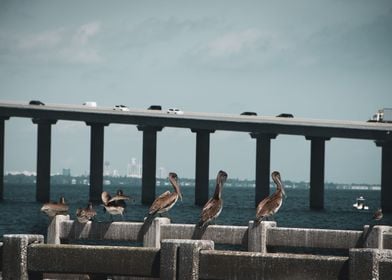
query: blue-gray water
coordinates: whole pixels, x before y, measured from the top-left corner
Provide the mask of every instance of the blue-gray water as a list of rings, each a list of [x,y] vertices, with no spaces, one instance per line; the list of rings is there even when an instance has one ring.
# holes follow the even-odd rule
[[[379,207],[380,191],[336,190],[325,190],[325,209],[321,211],[315,211],[309,210],[309,190],[286,189],[287,196],[280,210],[275,216],[275,220],[280,227],[292,227],[336,229],[346,229],[361,230],[364,224],[372,223],[373,212]],[[4,201],[0,202],[0,240],[3,234],[22,233],[46,234],[46,229],[49,218],[40,212],[41,203],[35,202],[35,185],[6,185],[4,189]],[[253,219],[255,214],[254,199],[254,188],[225,187],[223,193],[224,207],[220,217],[216,220],[216,224],[240,225],[247,226],[249,220]],[[202,208],[194,205],[194,187],[183,187],[183,201],[178,201],[176,205],[170,210],[169,215],[173,223],[196,223],[201,209]],[[75,219],[76,208],[85,206],[88,200],[89,187],[84,185],[80,186],[74,185],[61,186],[57,185],[51,187],[51,200],[57,200],[61,196],[65,197],[70,207],[71,219]],[[127,211],[124,217],[125,221],[142,221],[149,207],[140,203],[141,187],[121,186],[125,193],[135,198],[134,202],[128,203]],[[369,206],[369,211],[356,211],[352,206],[357,197],[362,195],[366,198],[366,202]],[[104,213],[101,206],[95,206],[98,213],[96,221],[110,220],[109,215]],[[380,224],[392,225],[392,215],[385,215]],[[119,186],[105,186],[104,189],[114,194]],[[170,188],[171,187],[157,187],[157,195],[161,193]],[[121,218],[115,216],[115,220],[121,220]],[[214,189],[210,189],[211,194]]]

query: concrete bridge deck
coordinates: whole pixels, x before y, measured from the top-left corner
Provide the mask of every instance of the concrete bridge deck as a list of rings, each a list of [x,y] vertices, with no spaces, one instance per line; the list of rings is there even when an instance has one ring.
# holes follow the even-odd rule
[[[96,107],[88,107],[80,105],[63,105],[49,104],[44,106],[30,105],[20,102],[0,102],[0,200],[3,196],[4,148],[4,122],[11,117],[31,118],[38,127],[37,168],[37,189],[36,200],[44,202],[49,200],[50,186],[50,161],[51,127],[59,120],[77,121],[84,122],[91,127],[90,190],[90,200],[99,201],[102,190],[103,170],[104,127],[113,123],[135,125],[143,134],[142,202],[148,204],[155,200],[156,149],[157,133],[165,127],[190,128],[196,135],[195,203],[202,206],[208,199],[210,134],[217,130],[248,132],[256,141],[256,177],[255,204],[265,197],[269,195],[270,175],[271,140],[275,139],[278,134],[301,135],[311,142],[310,193],[310,207],[316,209],[322,209],[324,205],[324,185],[325,143],[332,138],[349,138],[375,141],[381,148],[382,157],[381,168],[381,206],[384,212],[392,212],[392,124],[351,121],[316,120],[312,119],[290,118],[283,118],[267,116],[246,116],[223,114],[186,112],[182,115],[174,115],[168,114],[164,111],[131,109],[130,111],[116,111],[112,108]]]

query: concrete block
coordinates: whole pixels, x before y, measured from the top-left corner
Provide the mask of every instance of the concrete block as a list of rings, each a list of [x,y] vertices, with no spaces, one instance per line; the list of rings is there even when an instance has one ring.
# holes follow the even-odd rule
[[[159,262],[160,258],[160,250],[156,248],[147,248],[123,246],[109,246],[87,245],[63,244],[34,244],[29,247],[28,254],[28,266],[29,270],[34,271],[56,273],[86,274],[105,275],[109,275],[151,277],[159,277],[159,273],[160,266]]]
[[[61,223],[60,234],[60,239],[84,239],[105,240],[128,241],[133,241],[142,242],[143,236],[139,237],[139,232],[142,227],[143,223],[139,222],[92,222],[90,221],[84,224],[79,223],[76,221],[68,220]]]
[[[29,245],[35,243],[44,243],[44,235],[14,234],[10,235],[4,235],[3,238],[4,245],[3,246],[3,268],[2,275],[3,279],[29,279],[28,266],[28,262],[27,253]]]
[[[248,228],[244,226],[237,226],[215,225],[209,225],[203,232],[197,229],[194,224],[171,224],[169,225],[162,225],[161,230],[161,240],[168,239],[176,239],[213,240],[215,244],[243,245],[247,247],[247,234]]]
[[[392,250],[387,250],[368,248],[361,249],[350,249],[349,254],[349,271],[350,279],[362,280],[375,279],[391,279],[392,271]]]
[[[261,223],[255,224],[254,221],[249,221],[248,228],[248,251],[251,252],[257,252],[266,253],[267,251],[267,241],[268,229],[273,228],[271,227],[276,227],[276,222],[270,221],[262,221]]]
[[[167,218],[155,218],[151,223],[144,233],[143,238],[143,246],[146,247],[151,247],[160,248],[161,244],[161,226],[164,225],[170,224],[170,220]]]
[[[161,255],[161,263],[160,265],[161,279],[184,279],[188,280],[195,279],[199,279],[199,254],[200,250],[214,250],[214,242],[209,240],[192,240],[172,239],[162,240]]]
[[[60,244],[61,242],[60,238],[61,228],[61,223],[70,219],[70,216],[68,215],[57,215],[52,218],[48,227],[47,236],[47,243],[50,244]]]
[[[391,227],[387,226],[380,226],[378,225],[374,226],[370,226],[366,225],[365,227],[364,225],[364,247],[367,248],[374,248],[383,249],[384,247],[383,236],[384,234],[388,234],[390,231]]]
[[[200,252],[200,266],[199,277],[202,279],[231,279],[235,280],[250,279],[286,280],[294,280],[315,279],[319,280],[342,279],[348,279],[348,257],[323,256],[315,255],[287,254],[232,251],[205,250]]]

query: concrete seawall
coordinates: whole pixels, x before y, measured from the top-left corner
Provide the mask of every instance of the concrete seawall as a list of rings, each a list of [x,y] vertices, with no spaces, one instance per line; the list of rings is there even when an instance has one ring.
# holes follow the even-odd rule
[[[209,226],[205,232],[198,232],[194,225],[186,224],[171,224],[167,218],[156,218],[149,227],[137,222],[124,222],[102,223],[90,222],[83,224],[70,220],[68,216],[56,216],[48,227],[47,244],[44,243],[43,236],[37,235],[4,235],[4,244],[0,247],[3,257],[1,263],[3,279],[39,279],[50,273],[83,274],[105,279],[114,275],[163,279],[347,279],[389,279],[392,274],[392,227],[384,226],[364,227],[363,231],[328,230],[318,229],[278,228],[275,222],[263,222],[255,226],[251,220],[248,226]],[[71,243],[75,240],[91,240],[129,241],[141,243],[144,247],[63,244],[62,242]],[[279,251],[280,247],[316,249],[326,248],[330,251],[342,250],[346,253],[335,255],[319,253],[290,253]],[[242,247],[241,251],[214,250],[217,244],[238,245]]]

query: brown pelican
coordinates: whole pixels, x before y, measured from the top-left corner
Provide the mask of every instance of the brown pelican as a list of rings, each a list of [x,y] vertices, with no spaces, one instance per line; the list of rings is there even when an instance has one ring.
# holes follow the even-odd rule
[[[68,210],[69,208],[65,201],[64,197],[60,197],[59,201],[58,203],[54,202],[45,203],[41,208],[41,211],[48,215],[49,217],[53,217],[57,215],[66,215],[68,214]]]
[[[172,172],[170,172],[168,178],[174,189],[174,192],[167,191],[162,194],[158,197],[155,200],[150,207],[146,221],[150,221],[156,214],[160,214],[166,212],[172,208],[175,204],[179,197],[182,201],[182,195],[180,190],[180,186],[178,182],[178,177],[176,173]]]
[[[373,220],[374,220],[378,221],[382,219],[383,217],[382,209],[380,208],[377,210],[376,211],[373,216]]]
[[[218,217],[222,210],[223,206],[223,201],[221,197],[222,190],[223,186],[227,179],[228,174],[224,171],[220,170],[217,175],[216,182],[216,186],[215,191],[213,196],[204,206],[201,212],[199,221],[197,227],[202,228],[204,228],[211,221]]]
[[[256,211],[256,215],[255,224],[257,224],[261,222],[264,218],[267,218],[273,215],[278,211],[282,204],[283,198],[284,195],[285,197],[285,193],[281,179],[280,174],[278,171],[274,171],[271,175],[272,179],[276,185],[277,189],[276,190],[273,194],[266,198],[261,201],[258,205]]]
[[[129,196],[124,196],[122,190],[118,190],[116,195],[112,198],[109,193],[105,191],[101,193],[101,197],[105,211],[109,212],[110,215],[120,215],[122,216],[125,210],[126,206],[125,200],[129,200]]]
[[[91,202],[89,202],[86,208],[79,208],[76,210],[76,214],[77,218],[80,223],[86,223],[94,218],[94,217],[97,214],[95,210],[94,210]]]

